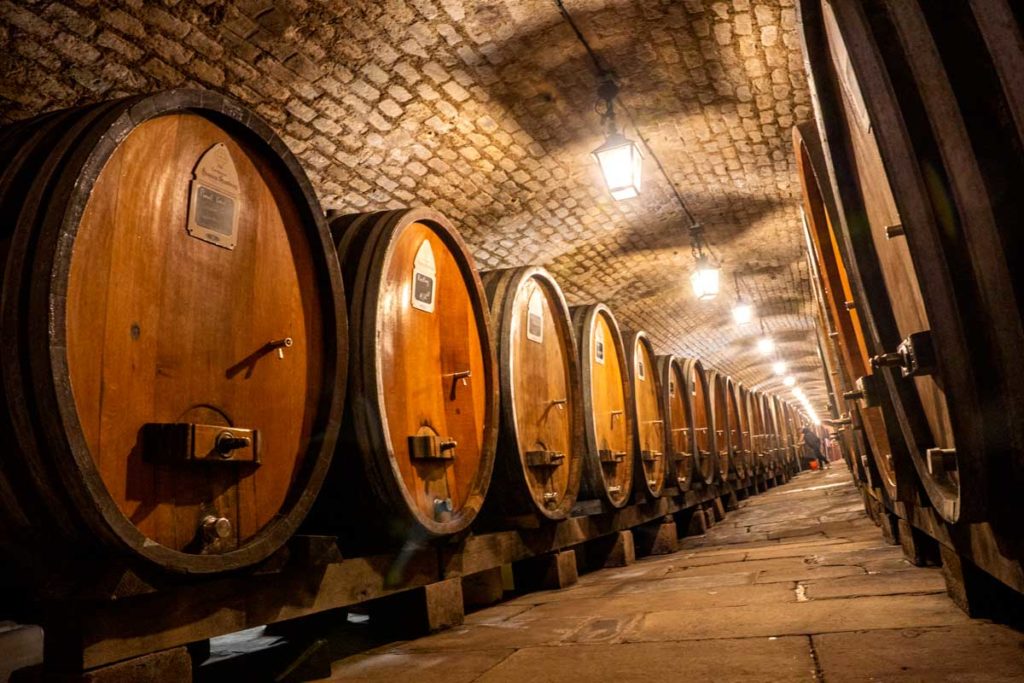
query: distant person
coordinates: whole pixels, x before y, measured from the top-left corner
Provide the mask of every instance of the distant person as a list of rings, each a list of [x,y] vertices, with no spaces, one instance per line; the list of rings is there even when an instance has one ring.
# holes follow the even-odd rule
[[[811,451],[811,454],[817,461],[821,470],[829,468],[828,461],[823,454],[821,448],[821,440],[810,427],[805,425],[802,429],[803,443],[805,448]]]

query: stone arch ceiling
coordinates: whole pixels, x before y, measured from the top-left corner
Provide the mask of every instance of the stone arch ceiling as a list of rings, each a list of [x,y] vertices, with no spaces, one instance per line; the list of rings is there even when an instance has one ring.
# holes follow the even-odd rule
[[[790,127],[812,116],[792,0],[565,0],[565,5],[622,87],[620,100],[635,126],[619,110],[629,138],[644,137],[700,222],[723,265],[722,293],[713,303],[694,300],[688,282],[692,263],[685,221],[666,181],[649,158],[644,164],[644,193],[633,201],[613,202],[588,154],[604,140],[595,107],[596,78],[586,54],[552,0],[391,0],[387,1],[247,0],[232,2],[100,2],[0,2],[0,45],[3,49],[0,117],[8,121],[63,106],[170,87],[201,86],[233,94],[254,108],[273,125],[303,162],[326,208],[355,213],[425,203],[451,216],[460,228],[482,269],[531,264],[545,264],[560,280],[571,304],[605,301],[625,327],[647,329],[660,352],[699,357],[749,386],[789,395],[753,346],[760,332],[756,323],[740,330],[732,323],[733,273],[740,273],[790,369],[818,408],[825,400],[799,212],[799,188],[790,140]]]

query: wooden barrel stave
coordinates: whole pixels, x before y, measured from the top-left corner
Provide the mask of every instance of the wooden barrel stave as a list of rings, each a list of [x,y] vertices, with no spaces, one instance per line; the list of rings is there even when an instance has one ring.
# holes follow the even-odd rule
[[[634,476],[635,445],[633,436],[634,424],[633,398],[629,380],[627,356],[617,322],[609,309],[601,303],[570,308],[578,340],[583,393],[586,451],[580,499],[599,499],[616,508],[625,506],[630,499]]]
[[[569,515],[578,495],[583,465],[583,403],[579,375],[579,358],[574,330],[561,288],[545,269],[536,266],[492,271],[483,274],[483,283],[491,305],[491,314],[497,338],[502,417],[493,486],[485,504],[485,512],[504,519],[524,516],[546,520],[561,520]],[[561,457],[554,465],[529,462],[530,451],[559,453]]]
[[[0,325],[6,340],[18,349],[4,364],[4,385],[18,463],[4,468],[6,477],[28,477],[15,486],[18,510],[5,520],[23,557],[52,557],[82,549],[99,560],[117,554],[176,572],[213,573],[252,565],[278,548],[295,530],[311,504],[329,462],[343,398],[344,317],[334,312],[343,290],[319,206],[301,168],[267,126],[228,98],[196,91],[171,91],[62,112],[20,126],[16,134],[36,161],[11,164],[0,182],[10,223],[0,233],[5,244],[4,303]],[[141,301],[158,311],[190,300],[209,310],[215,300],[192,297],[172,280],[187,271],[195,283],[220,275],[201,264],[213,258],[245,280],[253,262],[262,263],[266,274],[283,274],[287,282],[273,298],[301,306],[291,309],[307,335],[297,335],[287,366],[318,365],[315,383],[324,383],[297,404],[288,398],[261,401],[297,418],[290,427],[264,417],[254,401],[232,399],[233,377],[223,374],[233,352],[252,335],[263,337],[258,321],[225,337],[205,337],[194,344],[212,354],[207,366],[179,365],[180,376],[189,378],[205,405],[217,405],[259,432],[260,463],[216,466],[183,462],[180,447],[163,456],[164,446],[147,438],[145,423],[198,422],[178,414],[175,402],[195,398],[161,392],[125,411],[118,404],[149,383],[143,362],[131,383],[116,379],[117,364],[141,345],[154,345],[157,328],[133,323],[131,341],[87,331],[98,323],[122,330],[120,321]],[[237,222],[237,252],[203,243],[186,234],[185,212],[192,173],[198,173],[210,139],[222,145],[238,170],[231,217]],[[145,275],[156,250],[116,261],[109,250],[148,239],[188,252],[191,259],[174,262],[193,267],[156,280]],[[129,242],[120,241],[124,224],[149,227],[141,216],[154,215],[156,225],[180,225],[182,230],[132,233]],[[137,290],[104,287],[102,277],[132,271]],[[223,516],[216,538],[203,540],[199,514]],[[163,194],[132,193],[146,172],[162,184]],[[174,332],[211,325],[210,319],[197,312]],[[136,176],[118,174],[116,168],[133,155],[139,159]],[[101,369],[93,359],[107,344],[119,349]],[[151,132],[168,127],[188,129],[170,142]],[[53,532],[42,550],[28,537],[44,528]],[[112,264],[108,271],[91,267],[85,281],[82,268],[96,260]],[[97,399],[91,397],[92,385],[105,376],[106,391]],[[278,393],[288,397],[304,389],[310,378]],[[147,154],[154,144],[172,145],[171,154]],[[262,385],[276,376],[271,366],[253,381]],[[260,225],[263,250],[256,253],[255,226]],[[155,299],[149,293],[171,291],[175,299]],[[97,223],[98,206],[117,206],[118,214],[106,209]],[[309,442],[302,434],[319,432],[324,440]],[[175,481],[186,487],[187,496],[174,493]],[[235,428],[231,422],[213,422],[216,429]],[[251,488],[257,479],[269,484],[256,492]],[[168,360],[180,358],[172,347],[164,354]],[[292,470],[281,486],[280,469]],[[161,158],[161,166],[146,165],[150,158]],[[151,488],[147,475],[165,488]],[[283,223],[276,210],[290,217]]]

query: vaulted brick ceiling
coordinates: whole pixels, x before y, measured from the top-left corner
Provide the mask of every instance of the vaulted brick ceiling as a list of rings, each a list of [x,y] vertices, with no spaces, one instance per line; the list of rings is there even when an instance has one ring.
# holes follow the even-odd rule
[[[619,111],[629,137],[645,139],[670,178],[647,159],[642,196],[622,202],[611,200],[588,153],[604,140],[595,104],[597,80],[592,64],[553,0],[407,0],[339,2],[248,0],[221,2],[67,2],[0,3],[0,40],[3,44],[0,116],[13,119],[83,102],[183,85],[213,88],[239,97],[269,120],[301,159],[327,208],[351,213],[425,203],[455,219],[483,269],[536,263],[546,265],[560,280],[571,304],[605,300],[626,327],[647,329],[660,351],[699,357],[746,384],[790,396],[753,344],[761,332],[757,322],[739,329],[731,320],[735,272],[800,384],[818,407],[824,402],[799,214],[799,190],[789,135],[791,126],[812,116],[792,0],[565,0],[566,7],[622,88]],[[688,285],[692,263],[685,221],[668,182],[674,183],[723,262],[723,290],[715,302],[697,302]]]

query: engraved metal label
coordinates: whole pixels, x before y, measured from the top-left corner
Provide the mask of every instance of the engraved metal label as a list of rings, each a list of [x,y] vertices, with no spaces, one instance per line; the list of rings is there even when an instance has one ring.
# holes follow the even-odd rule
[[[601,326],[597,326],[595,337],[595,359],[597,363],[604,364],[605,360],[605,341],[603,329]]]
[[[228,237],[232,235],[236,204],[235,199],[199,184],[196,196],[196,209],[195,222],[200,226]]]
[[[434,312],[436,288],[436,265],[432,249],[428,240],[424,240],[418,250],[414,261],[412,290],[411,295],[411,305],[418,310],[430,313]]]
[[[535,290],[531,296],[528,303],[528,309],[526,333],[528,339],[534,342],[543,343],[544,322],[543,313],[543,302],[541,290]]]
[[[637,360],[637,375],[639,380],[645,381],[646,377],[645,370],[645,364],[642,355],[638,355]]]
[[[186,230],[191,236],[228,249],[236,247],[240,204],[240,188],[237,171],[230,153],[224,143],[218,143],[202,154],[194,168],[190,185],[190,196]]]

